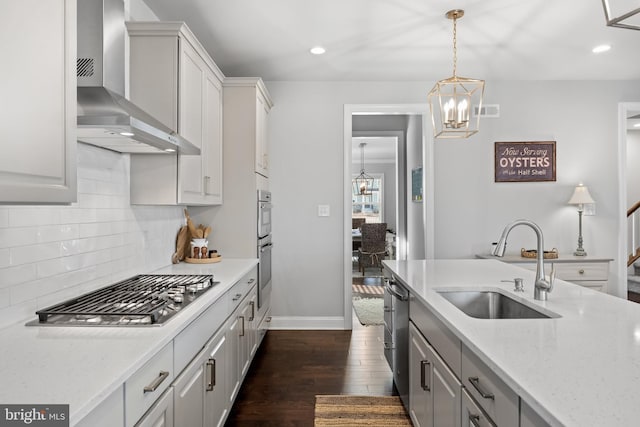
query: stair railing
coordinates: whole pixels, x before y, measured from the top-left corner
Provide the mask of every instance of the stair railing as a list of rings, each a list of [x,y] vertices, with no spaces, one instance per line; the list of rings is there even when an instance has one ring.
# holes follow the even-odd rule
[[[640,259],[640,201],[637,201],[627,212],[627,231],[628,239],[627,237],[628,257],[627,266],[631,266],[636,260]]]

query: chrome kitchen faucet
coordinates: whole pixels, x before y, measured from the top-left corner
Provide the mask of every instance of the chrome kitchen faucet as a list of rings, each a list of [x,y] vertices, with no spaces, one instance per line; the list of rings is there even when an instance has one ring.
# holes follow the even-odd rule
[[[501,236],[492,254],[499,257],[504,256],[508,235],[513,228],[519,225],[527,225],[535,231],[537,239],[537,254],[536,275],[534,289],[534,299],[546,302],[548,293],[552,291],[555,277],[555,267],[553,266],[548,282],[545,278],[544,269],[544,264],[543,233],[539,226],[530,220],[520,219],[508,224],[503,231]]]

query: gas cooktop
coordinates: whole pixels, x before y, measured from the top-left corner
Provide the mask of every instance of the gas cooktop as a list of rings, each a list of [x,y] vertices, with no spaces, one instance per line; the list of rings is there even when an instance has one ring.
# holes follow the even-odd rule
[[[216,284],[212,275],[138,275],[111,285],[38,311],[38,319],[28,322],[26,326],[146,326],[161,325]]]

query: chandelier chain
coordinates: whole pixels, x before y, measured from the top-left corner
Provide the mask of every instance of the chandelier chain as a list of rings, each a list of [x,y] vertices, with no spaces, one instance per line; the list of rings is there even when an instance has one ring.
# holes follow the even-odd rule
[[[457,67],[457,15],[454,15],[453,20],[453,76],[456,77]]]

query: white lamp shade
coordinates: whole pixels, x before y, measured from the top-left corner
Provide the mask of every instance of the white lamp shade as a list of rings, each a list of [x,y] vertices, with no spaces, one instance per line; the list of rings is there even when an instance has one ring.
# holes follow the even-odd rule
[[[591,204],[595,203],[589,192],[587,187],[582,185],[578,185],[575,189],[573,194],[568,203],[568,204],[575,205]]]

